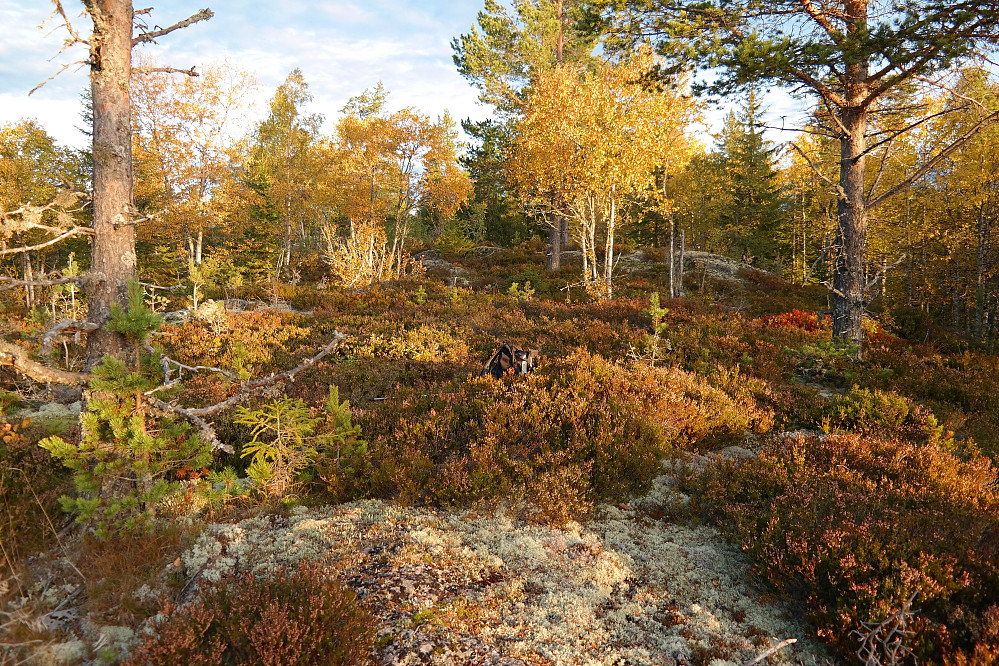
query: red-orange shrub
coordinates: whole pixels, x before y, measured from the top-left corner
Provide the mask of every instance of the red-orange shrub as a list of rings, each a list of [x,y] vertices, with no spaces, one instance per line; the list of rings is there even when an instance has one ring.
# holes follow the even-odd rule
[[[315,566],[303,565],[298,571],[278,573],[271,579],[258,579],[250,577],[226,578],[205,591],[200,599],[186,606],[167,605],[163,610],[167,618],[155,626],[156,633],[148,637],[135,649],[126,663],[135,666],[177,665],[198,666],[277,664],[284,666],[330,665],[343,666],[369,663],[374,634],[374,622],[368,613],[359,606],[352,591],[327,577]]]
[[[760,570],[779,589],[805,596],[821,633],[848,654],[857,647],[849,635],[862,621],[881,620],[900,608],[912,594],[917,592],[915,634],[909,643],[922,661],[970,659],[975,652],[999,651],[999,636],[995,630],[995,605],[999,595],[999,493],[994,484],[996,469],[982,456],[963,462],[936,444],[918,444],[846,435],[840,436],[775,439],[757,459],[740,464],[722,463],[691,484],[697,506],[740,541]]]
[[[435,393],[402,391],[359,419],[370,444],[370,466],[357,481],[357,493],[394,496],[408,502],[453,505],[519,495],[534,501],[547,517],[557,520],[583,515],[596,499],[642,489],[659,473],[659,460],[671,450],[711,439],[720,444],[742,438],[745,429],[768,430],[773,418],[750,397],[734,398],[697,377],[678,369],[651,368],[640,364],[625,366],[579,350],[529,375],[496,381],[489,377],[446,384]]]

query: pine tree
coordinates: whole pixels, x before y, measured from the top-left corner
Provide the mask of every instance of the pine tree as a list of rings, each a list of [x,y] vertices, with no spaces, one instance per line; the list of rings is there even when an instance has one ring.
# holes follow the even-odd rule
[[[144,393],[160,385],[159,353],[146,353],[147,335],[159,328],[162,319],[143,303],[141,287],[134,279],[128,286],[128,307],[113,304],[107,329],[121,334],[132,346],[135,364],[130,369],[124,361],[108,354],[93,370],[87,411],[81,415],[83,438],[77,446],[57,436],[44,439],[38,444],[73,471],[77,497],[65,496],[59,499],[65,511],[77,514],[77,521],[92,526],[100,538],[150,525],[155,513],[155,504],[178,485],[170,479],[170,473],[182,466],[198,469],[211,463],[211,447],[190,431],[190,424],[148,414],[143,399]]]

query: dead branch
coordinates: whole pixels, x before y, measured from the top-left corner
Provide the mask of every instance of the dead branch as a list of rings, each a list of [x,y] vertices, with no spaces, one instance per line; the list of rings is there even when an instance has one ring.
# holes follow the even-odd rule
[[[16,288],[29,286],[34,287],[43,287],[67,284],[80,284],[82,277],[78,275],[49,280],[21,280],[4,276],[0,276],[0,291],[4,291]]]
[[[333,340],[316,355],[302,363],[294,369],[268,377],[246,382],[235,396],[211,406],[188,410],[190,414],[197,416],[208,416],[225,410],[257,395],[264,389],[275,384],[286,380],[293,381],[296,374],[312,366],[345,342],[347,335],[335,330]]]
[[[880,269],[865,287],[864,292],[865,294],[870,291],[887,272],[901,264],[906,257],[906,254],[902,254],[896,261],[891,264]]]
[[[811,278],[812,275],[822,260],[833,248],[838,247],[835,243],[825,247],[816,258],[809,270],[802,283],[802,286],[805,286]]]
[[[797,642],[798,639],[794,638],[786,639],[749,661],[744,663],[742,666],[754,666],[785,647],[792,645]]]
[[[188,410],[172,404],[167,403],[152,396],[147,395],[146,399],[151,406],[158,410],[180,416],[194,424],[198,429],[198,433],[201,438],[211,444],[213,450],[221,450],[229,454],[234,454],[234,449],[230,446],[220,442],[214,429],[210,424]]]
[[[803,150],[793,142],[789,142],[788,145],[802,156],[814,173],[834,189],[841,200],[848,202],[848,198],[842,186],[833,181],[820,170]]]
[[[81,332],[90,333],[99,329],[100,325],[93,322],[81,321],[66,319],[61,321],[54,326],[44,335],[42,343],[41,352],[44,355],[49,355],[56,338],[61,334],[67,332]]]
[[[999,110],[983,118],[964,134],[956,139],[947,147],[942,150],[913,173],[902,181],[868,202],[868,207],[872,208],[905,189],[923,177],[938,164],[960,149],[979,133],[989,125],[999,120]]]
[[[237,394],[226,400],[208,407],[188,409],[161,400],[151,395],[163,389],[176,384],[177,380],[170,381],[169,363],[175,364],[180,368],[191,370],[207,370],[219,372],[235,380],[232,374],[220,369],[203,366],[189,366],[165,357],[161,357],[165,378],[164,384],[145,393],[145,397],[151,406],[161,411],[177,415],[193,423],[199,430],[199,435],[206,441],[210,442],[214,450],[221,450],[230,454],[234,453],[233,448],[219,441],[213,427],[202,418],[225,410],[262,393],[265,389],[285,380],[292,381],[297,373],[310,367],[341,345],[346,339],[346,335],[335,330],[333,340],[317,354],[293,369],[282,373],[244,383]]]
[[[913,654],[911,649],[904,645],[905,639],[915,633],[908,628],[917,613],[910,608],[918,593],[914,593],[903,605],[901,609],[880,623],[861,623],[862,629],[853,631],[850,635],[858,639],[861,645],[856,654],[864,666],[898,666]]]
[[[90,373],[68,371],[51,368],[31,359],[28,351],[15,344],[0,340],[0,366],[11,366],[20,373],[38,382],[74,386],[86,384],[91,378]]]
[[[193,66],[188,69],[182,69],[170,67],[140,67],[131,69],[131,75],[143,75],[155,73],[171,73],[184,74],[193,77],[197,77],[201,75],[196,71],[196,66]],[[144,221],[142,220],[138,220],[135,222]]]
[[[173,371],[170,366],[175,366],[178,371],[186,370],[191,372],[208,371],[221,374],[233,381],[238,381],[239,379],[236,375],[230,372],[219,368],[208,366],[191,366],[175,360],[164,354],[160,356],[160,363],[164,373],[164,381],[163,385],[146,393],[147,395],[156,392],[174,384],[179,380],[172,380],[171,378]],[[155,353],[153,347],[147,343],[146,349],[151,355]]]
[[[28,96],[31,96],[32,94],[52,80],[56,78],[66,70],[73,66],[81,66],[88,65],[90,61],[74,61],[64,65],[54,74],[50,76],[43,81],[36,85],[28,92]]]
[[[172,32],[189,26],[201,21],[208,20],[214,16],[214,12],[207,8],[177,23],[165,28],[150,31],[136,37],[132,41],[133,47],[139,44],[153,42],[158,38],[166,35]]]
[[[154,284],[150,283],[140,282],[139,284],[143,287],[148,289],[155,290],[172,291],[186,287],[184,284],[179,284],[167,287],[161,286]]]
[[[75,227],[58,236],[45,242],[30,246],[21,246],[13,248],[7,248],[0,250],[0,256],[15,254],[20,254],[45,248],[77,235],[93,235],[93,230],[86,227]]]

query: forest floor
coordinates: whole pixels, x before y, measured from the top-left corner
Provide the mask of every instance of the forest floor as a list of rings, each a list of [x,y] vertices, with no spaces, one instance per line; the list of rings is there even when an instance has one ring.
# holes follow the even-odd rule
[[[207,478],[196,470],[184,483],[187,493],[160,508],[169,519],[155,533],[100,542],[66,520],[54,500],[71,485],[34,442],[53,432],[73,433],[75,413],[34,400],[7,409],[31,409],[36,422],[10,441],[0,477],[8,533],[0,582],[0,664],[115,663],[158,625],[163,601],[185,603],[228,574],[262,575],[310,561],[352,589],[376,622],[375,664],[591,664],[705,666],[742,664],[790,638],[763,663],[835,664],[858,648],[851,632],[896,611],[913,588],[925,593],[926,619],[919,626],[927,661],[993,642],[990,598],[999,556],[986,545],[999,520],[990,459],[999,451],[999,358],[909,313],[883,313],[870,327],[865,359],[829,342],[825,289],[790,285],[771,274],[703,253],[690,253],[684,298],[666,300],[663,333],[654,335],[649,295],[668,284],[668,270],[653,251],[625,257],[614,301],[593,303],[573,284],[578,265],[551,276],[540,270],[541,252],[524,248],[458,256],[425,255],[428,276],[350,293],[288,286],[281,300],[253,308],[261,294],[216,294],[240,306],[175,312],[157,341],[190,364],[246,368],[256,375],[289,368],[327,342],[334,329],[348,334],[347,347],[286,385],[285,394],[320,411],[329,385],[337,385],[370,447],[362,475],[281,503],[237,499],[220,505],[199,498]],[[542,456],[525,464],[520,441],[565,416],[543,407],[554,395],[580,401],[582,424],[615,449],[637,478],[600,480],[597,465],[612,465],[584,446],[573,462]],[[541,350],[542,366],[534,376],[479,380],[481,365],[502,341]],[[486,482],[462,476],[484,441],[500,441],[518,427],[523,432],[486,462],[522,476]],[[217,402],[235,389],[215,376],[194,376],[185,382],[184,405]],[[666,442],[650,466],[628,439],[653,432]],[[215,424],[222,440],[239,447],[248,431],[224,414]],[[978,585],[981,595],[932,596],[945,586]],[[645,403],[650,411],[621,427],[620,412]],[[243,474],[247,464],[235,454],[217,461]],[[844,497],[865,511],[842,512]],[[960,526],[961,537],[935,538]],[[584,411],[598,402],[606,412]]]

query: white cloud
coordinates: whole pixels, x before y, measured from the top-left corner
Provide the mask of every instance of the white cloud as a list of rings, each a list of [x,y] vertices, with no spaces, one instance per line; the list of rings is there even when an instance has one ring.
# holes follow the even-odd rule
[[[216,17],[164,37],[144,50],[160,62],[183,68],[227,60],[255,74],[260,82],[259,102],[265,102],[293,68],[301,68],[315,100],[309,110],[333,119],[348,99],[381,80],[390,92],[389,107],[414,106],[435,117],[448,109],[454,117],[486,117],[490,111],[476,103],[477,94],[453,69],[449,39],[470,27],[480,6],[478,2],[454,3],[443,0],[413,3],[405,0],[381,0],[316,3],[293,0],[276,3],[259,0],[221,0],[211,4]],[[74,127],[79,124],[79,94],[87,84],[86,71],[64,73],[29,99],[26,92],[70,61],[85,55],[82,50],[56,57],[65,34],[60,30],[37,30],[48,10],[44,3],[24,3],[20,0],[0,0],[0,17],[7,29],[0,47],[0,122],[33,116],[61,142],[81,147],[86,140]],[[203,0],[178,0],[159,6],[149,18],[150,25],[168,25],[200,10]],[[90,28],[85,17],[75,21],[80,31]]]

